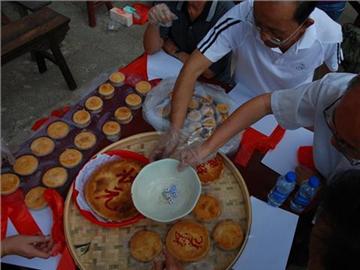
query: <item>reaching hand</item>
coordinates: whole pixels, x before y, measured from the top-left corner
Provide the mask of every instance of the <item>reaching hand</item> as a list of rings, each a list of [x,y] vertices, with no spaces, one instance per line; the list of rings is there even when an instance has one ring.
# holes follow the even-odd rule
[[[178,154],[178,158],[180,162],[178,166],[178,170],[182,170],[186,167],[191,165],[194,169],[198,165],[205,162],[212,157],[204,146],[203,144],[201,145],[196,145],[198,146],[190,145],[184,149]]]
[[[151,153],[149,157],[150,161],[154,161],[168,157],[175,152],[177,146],[183,142],[185,138],[185,136],[179,129],[172,127],[171,128],[161,135],[159,140],[156,146]]]
[[[35,236],[19,235],[8,237],[1,241],[2,247],[2,256],[7,255],[17,255],[25,257],[30,259],[35,257],[44,258],[49,258],[52,251],[53,243],[52,239],[50,237],[42,236]]]
[[[165,270],[163,269],[170,270],[183,270],[183,266],[170,254],[165,250],[164,251],[165,261],[154,261],[153,268],[153,270]]]
[[[163,48],[165,52],[171,55],[174,55],[178,50],[178,48],[174,42],[169,38],[164,41]]]
[[[177,16],[171,12],[167,5],[164,3],[153,6],[149,11],[148,14],[148,18],[150,23],[156,25],[171,26],[172,21],[178,18],[177,17]]]

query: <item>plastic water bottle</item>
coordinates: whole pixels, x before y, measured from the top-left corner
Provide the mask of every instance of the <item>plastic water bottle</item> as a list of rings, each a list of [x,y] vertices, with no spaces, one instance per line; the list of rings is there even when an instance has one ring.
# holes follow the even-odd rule
[[[318,177],[314,176],[313,176],[309,178],[309,180],[304,182],[301,186],[296,194],[292,200],[291,199],[290,206],[291,210],[292,210],[297,213],[300,213],[308,206],[315,195],[320,184]]]
[[[284,203],[284,202],[292,191],[294,190],[296,183],[296,176],[295,172],[290,171],[284,176],[279,176],[275,186],[274,187],[270,192],[268,195],[268,204],[277,207]]]

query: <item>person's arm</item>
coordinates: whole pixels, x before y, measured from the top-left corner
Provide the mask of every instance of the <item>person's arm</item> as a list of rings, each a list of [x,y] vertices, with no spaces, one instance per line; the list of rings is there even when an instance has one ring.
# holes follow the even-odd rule
[[[267,93],[256,97],[250,100],[241,106],[218,128],[215,131],[212,135],[203,145],[205,152],[206,156],[214,152],[229,140],[237,134],[250,126],[265,116],[272,113],[271,104],[271,94]]]
[[[180,51],[178,47],[177,47],[175,43],[172,39],[168,38],[163,43],[162,49],[163,48],[165,52],[181,61],[181,62],[185,64],[188,59],[190,58],[190,54],[183,51]],[[216,74],[209,68],[205,70],[201,75],[208,79],[209,79],[215,76]]]
[[[189,165],[194,167],[210,158],[218,149],[234,136],[250,126],[265,116],[272,113],[271,102],[271,94],[267,93],[254,98],[242,105],[220,126],[216,130],[202,145],[196,146],[191,146],[181,151],[179,157],[180,162],[178,167],[179,171]]]
[[[147,54],[152,54],[160,50],[163,46],[164,42],[163,37],[166,36],[168,29],[163,27],[160,30],[160,25],[164,25],[171,24],[174,19],[176,19],[176,15],[172,13],[170,9],[166,3],[157,4],[150,9],[148,13],[148,18],[149,22],[144,34],[143,43],[144,49]]]
[[[184,65],[181,71],[174,87],[173,93],[173,98],[171,104],[171,114],[170,118],[171,120],[172,126],[178,129],[182,128],[186,115],[188,104],[190,103],[197,78],[213,63],[209,60],[196,49]]]
[[[315,71],[313,81],[314,79],[314,81],[322,78],[327,74],[332,71],[328,68],[326,64],[322,64],[322,65],[318,67]]]
[[[37,257],[42,258],[49,258],[51,255],[53,246],[53,242],[50,237],[40,236],[17,235],[15,236],[11,236],[1,240],[1,257],[8,255],[17,255],[29,258]]]
[[[161,38],[160,33],[160,27],[157,25],[149,23],[145,31],[144,36],[143,43],[144,49],[147,54],[153,54],[159,51],[163,46],[164,42],[163,38]]]

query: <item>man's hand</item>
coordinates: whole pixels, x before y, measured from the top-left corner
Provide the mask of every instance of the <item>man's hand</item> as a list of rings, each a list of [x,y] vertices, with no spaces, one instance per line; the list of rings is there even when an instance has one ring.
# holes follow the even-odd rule
[[[182,171],[185,167],[190,166],[194,168],[198,165],[205,162],[211,158],[213,157],[204,144],[201,145],[196,145],[198,146],[190,145],[180,152],[178,158],[180,162],[178,166],[178,170]]]
[[[178,18],[177,17],[177,16],[171,12],[167,5],[164,3],[156,5],[149,10],[148,15],[148,19],[150,23],[154,25],[171,26],[172,21]]]
[[[178,50],[178,48],[174,42],[170,39],[168,39],[170,38],[166,39],[163,45],[163,48],[165,52],[173,56],[175,56],[175,54]]]
[[[160,261],[154,261],[153,266],[153,270],[182,270],[184,269],[180,262],[179,262],[170,254],[165,250],[164,251],[165,260],[164,262]]]
[[[178,145],[179,145],[183,144],[186,138],[186,137],[181,131],[181,130],[174,127],[170,127],[166,132],[161,135],[159,140],[156,146],[152,151],[149,157],[150,162],[154,161],[168,157],[174,153]]]
[[[185,63],[190,57],[190,55],[188,53],[184,52],[183,53],[182,51],[177,53],[176,52],[175,57],[178,59],[183,63]]]
[[[42,258],[46,259],[50,257],[53,245],[53,241],[50,237],[40,236],[17,235],[15,236],[7,237],[1,241],[2,247],[2,256],[9,255],[17,255],[25,257],[30,259],[36,257]]]

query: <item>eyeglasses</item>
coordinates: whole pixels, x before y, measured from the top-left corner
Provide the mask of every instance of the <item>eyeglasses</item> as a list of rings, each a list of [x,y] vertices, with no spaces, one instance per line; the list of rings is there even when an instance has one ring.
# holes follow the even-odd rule
[[[278,47],[281,47],[287,44],[297,33],[302,27],[304,24],[304,22],[297,27],[297,28],[291,35],[284,39],[277,38],[271,31],[264,29],[257,25],[257,24],[255,21],[253,12],[253,8],[251,8],[248,13],[245,20],[248,23],[252,26],[258,31],[265,34],[269,37],[269,41]]]
[[[355,148],[347,143],[347,142],[339,137],[336,131],[336,129],[334,119],[335,111],[338,104],[343,96],[341,96],[338,98],[332,103],[327,107],[324,109],[323,114],[326,122],[334,138],[336,147],[344,156],[350,163],[353,166],[358,165],[360,164],[360,160],[352,158],[354,157],[352,156],[360,156],[360,150]]]

